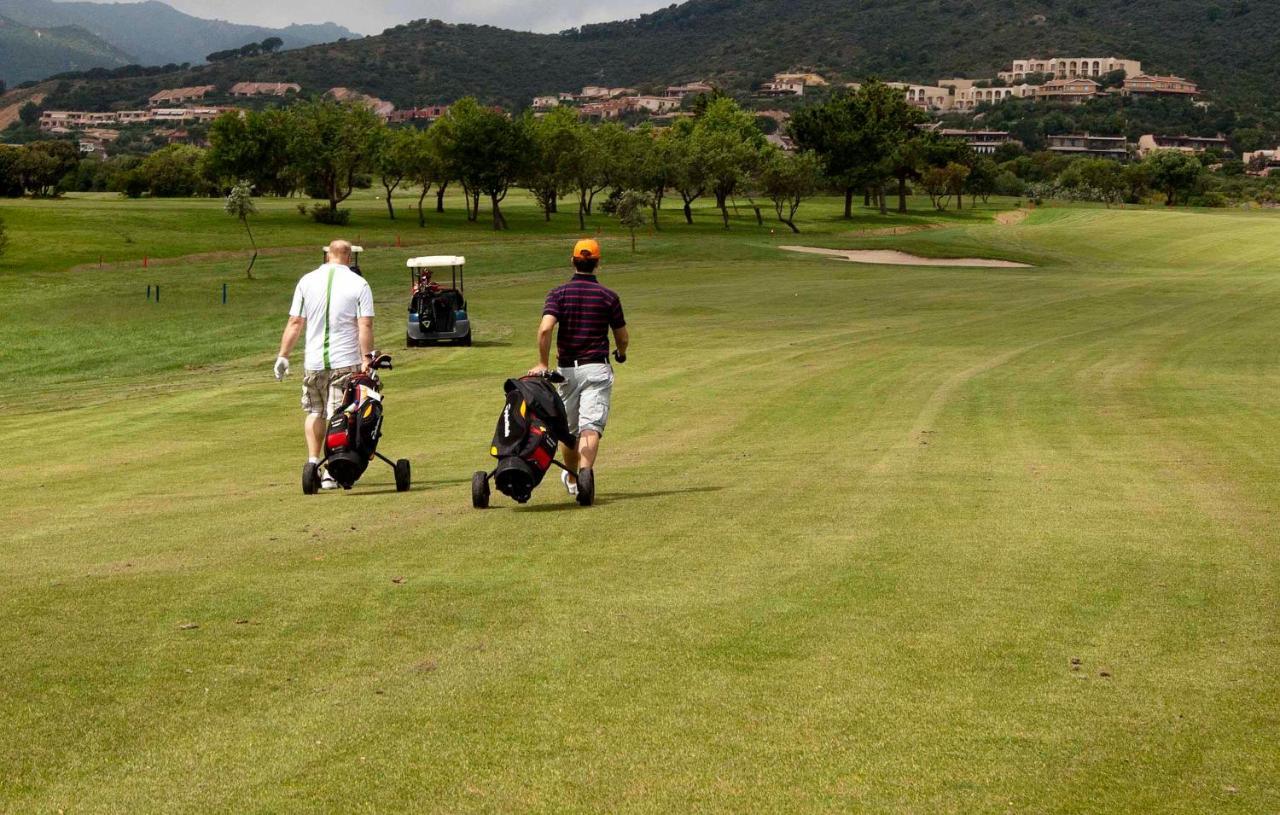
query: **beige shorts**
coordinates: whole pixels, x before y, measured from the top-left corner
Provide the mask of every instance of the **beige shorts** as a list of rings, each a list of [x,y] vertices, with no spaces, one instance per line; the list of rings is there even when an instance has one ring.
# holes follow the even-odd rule
[[[327,420],[341,403],[351,375],[361,370],[361,366],[352,366],[335,369],[327,369],[319,371],[308,371],[304,373],[301,403],[302,408],[307,414],[317,415]]]
[[[565,382],[558,387],[566,408],[569,429],[580,434],[585,431],[593,431],[602,436],[608,419],[614,375],[611,367],[607,364],[591,364],[558,368],[559,373],[565,377]]]

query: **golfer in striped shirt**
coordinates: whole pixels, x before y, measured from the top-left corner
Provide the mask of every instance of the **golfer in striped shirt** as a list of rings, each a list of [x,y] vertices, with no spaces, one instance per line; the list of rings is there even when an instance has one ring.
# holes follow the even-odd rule
[[[584,239],[575,244],[572,259],[574,274],[570,281],[552,290],[547,296],[538,333],[539,364],[528,372],[533,376],[548,371],[552,332],[559,326],[556,342],[558,371],[566,380],[559,388],[567,410],[569,427],[579,433],[578,448],[564,452],[565,465],[576,473],[593,472],[600,442],[608,417],[614,376],[609,361],[610,346],[608,333],[611,328],[616,342],[615,360],[625,361],[629,338],[620,298],[615,292],[599,283],[596,274],[600,261],[600,248],[596,240]],[[570,495],[577,495],[577,477],[562,471],[562,479]]]
[[[289,371],[289,356],[300,335],[305,330],[304,376],[301,403],[305,413],[304,430],[310,463],[322,459],[324,434],[331,413],[339,407],[350,377],[368,364],[373,346],[373,299],[368,282],[350,269],[351,243],[337,239],[329,245],[327,262],[301,278],[296,288],[274,369],[277,380],[283,380]],[[321,483],[322,489],[335,489],[338,485],[324,472]]]

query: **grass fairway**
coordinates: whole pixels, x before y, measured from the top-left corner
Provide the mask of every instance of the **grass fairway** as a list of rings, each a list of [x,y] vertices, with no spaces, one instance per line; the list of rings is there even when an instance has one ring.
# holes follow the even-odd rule
[[[213,203],[86,200],[0,203],[15,247],[0,263],[0,393],[8,452],[0,550],[0,810],[17,813],[252,812],[1280,812],[1280,217],[1253,213],[1048,208],[1013,226],[994,223],[992,210],[839,221],[834,200],[805,205],[798,237],[741,219],[726,233],[710,213],[641,238],[636,256],[602,218],[606,282],[621,292],[634,339],[602,450],[598,507],[578,509],[550,478],[523,509],[498,496],[486,513],[469,508],[468,476],[484,465],[505,378],[529,367],[543,294],[563,276],[576,224],[567,213],[546,226],[528,202],[511,202],[512,231],[500,236],[451,214],[391,224],[375,199],[357,201],[354,226],[377,301],[379,343],[397,355],[386,381],[386,454],[413,459],[415,489],[400,495],[379,463],[351,493],[303,497],[298,375],[280,386],[269,373],[292,287],[333,232],[300,219],[290,203],[265,202],[255,228],[269,252],[246,282],[239,226]],[[465,253],[476,348],[402,349],[407,255]],[[794,244],[1023,260],[1025,270],[867,266],[776,249]],[[870,230],[931,223],[941,228],[888,236]],[[162,303],[146,302],[145,284],[162,285]]]

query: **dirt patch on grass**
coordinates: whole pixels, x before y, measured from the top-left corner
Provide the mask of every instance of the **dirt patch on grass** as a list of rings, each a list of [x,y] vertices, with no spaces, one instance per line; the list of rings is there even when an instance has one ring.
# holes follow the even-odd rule
[[[1019,224],[1025,220],[1029,214],[1029,210],[1023,209],[1002,212],[997,214],[995,220],[998,224],[1007,226]]]
[[[1029,264],[1005,260],[978,258],[933,258],[918,256],[897,250],[845,250],[798,246],[779,246],[782,250],[836,257],[852,262],[881,265],[940,266],[965,267],[1020,268],[1030,268]]]

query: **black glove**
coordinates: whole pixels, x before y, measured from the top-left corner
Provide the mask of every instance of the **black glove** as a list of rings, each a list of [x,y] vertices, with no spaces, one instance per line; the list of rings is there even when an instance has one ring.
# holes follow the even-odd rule
[[[625,363],[627,358],[626,355],[615,349],[613,352],[613,356],[616,361],[620,364]]]

